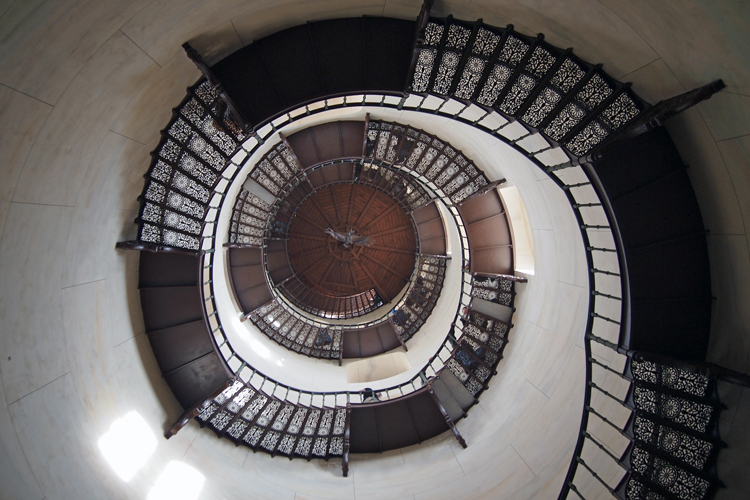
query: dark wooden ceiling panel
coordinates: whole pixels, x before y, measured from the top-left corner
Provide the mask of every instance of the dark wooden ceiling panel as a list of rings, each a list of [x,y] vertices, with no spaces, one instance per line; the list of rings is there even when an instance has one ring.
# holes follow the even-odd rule
[[[414,268],[416,244],[413,226],[409,216],[386,194],[372,187],[360,184],[342,183],[322,187],[315,192],[298,208],[290,226],[288,245],[289,259],[295,273],[309,286],[323,293],[339,297],[358,294],[374,288],[387,301],[396,296],[408,282]],[[327,227],[343,235],[353,228],[356,236],[367,236],[371,238],[369,247],[356,245],[346,246],[324,232]],[[319,170],[320,179],[336,177],[339,181],[341,175],[351,171],[351,164],[329,166]]]

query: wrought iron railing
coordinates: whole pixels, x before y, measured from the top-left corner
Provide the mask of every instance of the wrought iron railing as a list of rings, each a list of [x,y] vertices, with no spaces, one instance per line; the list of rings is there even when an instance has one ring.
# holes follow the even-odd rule
[[[244,154],[250,154],[280,128],[294,122],[295,118],[355,103],[362,106],[384,107],[430,113],[463,122],[504,141],[549,173],[551,177],[565,192],[581,228],[589,269],[591,295],[585,341],[587,360],[596,359],[598,363],[587,362],[587,382],[584,400],[586,408],[591,408],[591,392],[607,386],[597,383],[599,363],[616,370],[605,357],[601,358],[592,352],[591,341],[597,337],[609,343],[615,337],[607,325],[615,325],[617,333],[628,308],[627,273],[621,253],[617,250],[621,245],[606,199],[602,200],[599,186],[591,172],[568,163],[548,166],[542,162],[543,155],[553,147],[531,150],[524,149],[521,139],[533,135],[532,131],[518,133],[518,122],[512,122],[475,105],[427,96],[404,96],[359,95],[356,99],[352,96],[328,99],[321,103],[305,106],[301,112],[291,111],[275,119],[273,125],[257,128],[252,139],[243,146]],[[249,366],[231,347],[219,321],[213,290],[213,262],[216,221],[228,187],[239,171],[238,165],[230,166],[215,186],[202,227],[200,248],[204,250],[203,265],[206,317],[217,347],[234,373],[243,381],[257,388],[265,392],[272,382],[274,390],[297,391],[295,389],[274,381]],[[421,387],[426,379],[437,374],[451,357],[456,339],[447,336],[436,355],[408,381],[380,390],[388,398],[407,394]],[[462,267],[469,258],[468,236],[457,209],[448,197],[441,194],[439,188],[428,179],[416,176],[424,186],[444,202],[458,229],[462,244]],[[580,491],[575,473],[578,464],[586,464],[579,470],[592,470],[581,454],[586,442],[602,442],[587,427],[589,412],[584,412],[581,438],[574,454],[573,473],[566,485],[566,490]],[[298,391],[312,401],[344,403],[361,401],[359,393]],[[468,306],[471,299],[469,291],[471,276],[467,274],[463,278],[461,296],[455,315],[457,320],[462,308]],[[608,243],[592,243],[592,235],[600,239],[604,235],[609,235]],[[393,166],[409,175],[414,174],[403,167]],[[620,303],[620,307],[613,310],[612,303]],[[603,477],[594,471],[593,477]],[[585,179],[573,179],[576,175]]]
[[[619,334],[629,332],[630,295],[627,263],[613,210],[595,172],[580,159],[609,140],[648,107],[625,85],[611,79],[597,67],[546,43],[541,35],[531,39],[512,30],[452,20],[429,20],[426,9],[417,34],[409,90],[422,95],[352,93],[304,103],[300,107],[282,111],[255,127],[250,141],[244,142],[242,154],[251,154],[281,128],[311,114],[354,105],[417,111],[456,120],[499,139],[526,156],[564,190],[581,230],[586,255],[590,295],[585,333],[586,379],[580,433],[559,499],[567,498],[571,492],[583,499],[595,498],[605,490],[620,498],[710,498],[719,484],[715,474],[716,453],[721,444],[715,428],[719,407],[712,380],[698,369],[678,367],[618,348]],[[213,269],[218,211],[239,169],[235,163],[222,163],[214,180],[196,169],[191,176],[177,174],[180,151],[191,149],[209,163],[215,161],[209,150],[200,147],[223,117],[215,116],[209,122],[189,120],[194,143],[179,129],[184,121],[173,119],[148,173],[154,181],[141,206],[139,241],[202,251],[205,316],[218,350],[241,381],[267,394],[294,394],[311,407],[338,406],[362,399],[357,393],[300,391],[270,379],[246,363],[230,346],[218,317],[213,288]],[[451,354],[456,338],[449,333],[433,358],[407,382],[380,390],[388,399],[412,392],[442,369]],[[468,235],[454,204],[443,193],[438,195],[453,217],[460,234],[462,265],[468,260]],[[471,275],[465,273],[454,324],[462,308],[469,304]],[[176,194],[170,202],[182,207],[179,214],[169,207],[168,190]],[[552,160],[554,151],[561,151],[566,161]],[[427,188],[439,190],[427,179],[421,179]]]
[[[634,380],[628,387],[633,387],[630,402],[624,397],[618,398],[609,376],[616,372],[618,380],[630,380],[622,371],[626,357],[617,350],[616,344],[621,328],[628,328],[629,295],[626,263],[621,249],[622,243],[610,205],[592,169],[567,163],[546,166],[542,160],[552,146],[531,151],[524,149],[522,140],[535,134],[531,130],[518,132],[518,122],[509,121],[497,126],[498,116],[477,109],[470,104],[437,100],[429,96],[413,96],[392,103],[392,107],[430,112],[467,123],[502,140],[524,154],[547,173],[564,191],[580,226],[589,272],[590,302],[584,342],[587,361],[582,427],[566,483],[561,494],[562,499],[571,491],[583,498],[592,498],[586,488],[605,489],[618,497],[635,498],[643,494],[660,494],[666,498],[709,498],[719,483],[711,470],[716,448],[720,443],[717,436],[688,434],[681,424],[658,421],[663,432],[683,432],[682,436],[697,438],[697,443],[713,443],[704,460],[709,469],[698,469],[634,437],[630,439],[624,450],[614,450],[611,438],[597,426],[589,427],[589,416],[593,415],[620,436],[630,436],[627,426],[616,427],[614,418],[607,417],[606,410],[596,410],[596,396],[592,407],[592,393],[597,392],[620,405],[625,413],[625,423],[632,428],[638,417],[642,423],[648,416],[635,399],[636,390],[643,392],[643,383]],[[386,397],[408,392],[408,386],[417,387],[420,381],[438,371],[450,357],[452,342],[447,339],[438,353],[419,374],[407,383],[385,389]],[[719,406],[710,394],[704,402],[691,401],[713,414]],[[602,460],[586,458],[592,448],[612,460],[611,465]],[[684,496],[677,491],[688,483],[699,496]],[[677,487],[668,482],[659,483],[659,478],[671,474],[679,479]],[[656,423],[662,410],[656,405],[649,422]],[[464,291],[461,304],[468,304],[470,296]],[[448,113],[451,104],[458,112]],[[608,483],[605,478],[615,477],[616,481]],[[677,400],[661,398],[672,404]],[[715,422],[715,417],[710,417],[709,422]],[[467,235],[460,229],[463,238]]]
[[[483,116],[484,120],[476,120],[477,109],[462,105],[459,112],[451,114],[437,108],[439,104],[432,108],[427,96],[414,96],[398,98],[380,95],[360,94],[356,99],[349,95],[346,102],[343,97],[328,99],[321,103],[305,106],[304,111],[299,113],[289,112],[274,120],[274,125],[257,128],[253,142],[245,147],[245,153],[249,155],[254,149],[267,140],[281,128],[294,122],[294,117],[308,116],[314,113],[354,105],[384,107],[429,112],[452,118],[472,125],[483,131],[510,142],[503,134],[505,127],[485,127],[482,121],[491,121],[494,117]],[[404,383],[381,389],[386,398],[396,397],[413,391],[422,386],[422,382],[431,376],[435,376],[450,358],[456,342],[455,336],[447,336],[435,355],[409,380]],[[252,379],[268,379],[251,367],[232,349],[218,323],[211,327],[223,354],[240,378],[248,382]],[[441,191],[435,184],[423,176],[415,175],[429,191],[445,203],[457,227],[462,245],[461,252],[461,263],[463,268],[469,259],[468,236],[457,208],[453,204],[448,196],[437,194]],[[462,309],[469,306],[472,297],[469,291],[472,276],[465,271],[460,298],[456,311],[454,322],[458,320]],[[358,393],[340,392],[314,393],[339,401],[355,401],[360,398]],[[399,169],[410,175],[414,175],[409,169],[390,164],[390,168]],[[207,301],[207,316],[217,309]],[[519,145],[511,144],[514,148],[527,154],[534,154],[524,150]],[[579,189],[584,186],[568,184],[567,189]],[[543,164],[532,157],[532,161],[544,169]],[[570,196],[572,205],[576,204],[576,199]],[[274,383],[274,387],[286,387],[281,384]],[[317,321],[322,328],[327,324]],[[206,241],[212,241],[213,234]],[[578,207],[579,212],[586,207]],[[206,227],[212,230],[213,224]],[[211,258],[210,254],[206,254],[207,259]]]
[[[533,150],[525,150],[520,139],[534,134],[530,131],[518,133],[517,124],[477,106],[428,96],[395,96],[360,94],[356,97],[350,96],[327,99],[322,102],[310,104],[299,110],[291,110],[273,119],[271,123],[256,129],[252,139],[243,145],[243,155],[251,154],[281,128],[302,117],[332,109],[355,105],[418,111],[450,118],[465,123],[502,140],[526,156],[539,167],[548,171],[555,182],[563,188],[580,223],[590,271],[590,287],[592,292],[589,321],[587,327],[587,357],[591,356],[589,337],[595,334],[595,327],[620,321],[622,310],[627,310],[627,294],[621,295],[622,308],[619,315],[613,315],[603,303],[617,300],[618,295],[609,288],[598,290],[598,277],[614,278],[617,283],[628,283],[622,268],[619,264],[603,264],[601,257],[615,255],[619,257],[616,232],[608,231],[612,235],[608,247],[598,242],[596,247],[590,242],[589,235],[592,231],[603,232],[609,227],[605,204],[590,198],[592,189],[596,192],[597,186],[587,179],[583,181],[565,181],[572,169],[587,178],[587,173],[579,167],[572,167],[562,170],[557,166],[543,163],[544,156],[552,147]],[[205,306],[207,320],[218,349],[241,380],[251,384],[264,381],[257,389],[266,391],[272,382],[274,389],[297,390],[270,379],[251,367],[232,349],[219,322],[213,290],[213,256],[216,221],[228,187],[239,171],[238,165],[230,165],[216,185],[203,227],[201,247],[205,252],[203,259],[203,282],[207,283]],[[451,356],[455,339],[447,337],[435,356],[408,381],[381,390],[388,398],[411,392],[422,386],[424,380],[437,374]],[[462,244],[461,253],[462,268],[469,256],[468,236],[457,209],[448,197],[438,195],[439,190],[429,179],[417,177],[427,189],[436,192],[436,196],[444,202],[458,229]],[[313,400],[324,402],[335,401],[339,404],[360,399],[359,394],[345,391],[322,393],[298,390]],[[457,320],[462,308],[468,306],[471,298],[468,292],[472,276],[465,274],[462,283],[462,294],[454,316]],[[585,400],[590,401],[591,386],[587,385]],[[590,381],[591,366],[589,362],[588,369]],[[406,169],[393,165],[411,175]]]

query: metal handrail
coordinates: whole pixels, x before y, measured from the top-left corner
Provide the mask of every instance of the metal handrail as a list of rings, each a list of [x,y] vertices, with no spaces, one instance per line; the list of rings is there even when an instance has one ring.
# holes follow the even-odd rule
[[[349,101],[347,105],[357,105],[409,110],[430,113],[459,121],[501,140],[525,156],[539,168],[548,173],[553,181],[563,189],[580,226],[589,270],[589,288],[594,292],[596,288],[595,274],[599,271],[594,266],[593,249],[589,242],[585,220],[573,189],[581,187],[581,183],[567,184],[557,176],[552,174],[553,170],[535,156],[541,152],[525,150],[519,143],[503,136],[504,129],[515,122],[509,121],[499,127],[491,128],[482,124],[492,113],[488,113],[478,120],[461,116],[472,104],[467,104],[456,113],[447,113],[441,109],[427,109],[425,102],[428,96],[421,96],[421,101],[415,105],[407,104],[407,95],[393,102],[384,95],[371,93],[352,93],[347,96],[361,95],[361,102]],[[443,368],[443,356],[448,357],[451,351],[451,340],[447,336],[436,353],[411,379],[403,383],[379,390],[388,397],[407,394],[421,387],[427,378],[436,374]],[[253,138],[257,142],[248,148],[248,140],[242,147],[249,156],[279,129],[295,121],[291,110],[277,115],[262,126],[256,127]],[[609,204],[598,185],[598,180],[593,172],[583,171],[591,180],[596,195],[604,201],[602,208],[610,221],[609,230],[612,234],[620,262],[624,264],[621,239]],[[589,406],[591,397],[591,386],[586,383],[584,398],[584,413],[581,423],[581,431],[568,476],[561,498],[565,498],[570,487],[582,446],[588,417],[585,408]],[[466,263],[469,255],[467,232],[458,211],[444,194],[436,196],[445,203],[458,229],[461,242],[462,269]],[[361,399],[359,393],[348,391],[317,392],[299,390],[276,381],[274,386],[310,396],[311,403],[315,396],[338,399],[345,397],[347,401]],[[622,284],[621,320],[630,309],[627,288],[627,268],[621,264],[617,270],[605,270],[606,274],[618,275]],[[591,356],[590,338],[594,323],[594,313],[596,309],[596,295],[589,295],[589,312],[585,332],[585,347],[587,359]],[[466,281],[462,277],[460,297],[454,319],[454,323],[458,318],[462,308],[471,300]],[[328,110],[344,107],[343,103],[332,103],[326,98],[324,104],[316,110],[310,110],[309,105],[304,106],[305,112],[294,115],[301,117]],[[242,361],[236,373],[242,372],[246,366],[252,373],[246,378],[249,383],[259,377],[265,380],[273,380],[252,368]],[[239,167],[221,190],[216,191],[221,206],[229,183],[234,181],[239,171]],[[219,342],[222,348],[230,352],[228,360],[238,356],[227,342]],[[591,363],[587,362],[585,380],[590,381],[592,377]],[[434,192],[428,180],[424,178],[423,186]],[[621,321],[620,330],[629,327],[629,321]],[[268,127],[271,122],[285,115],[285,119]],[[226,339],[222,328],[218,332]],[[529,130],[525,137],[533,133]],[[209,229],[216,228],[214,223]]]
[[[379,392],[384,392],[388,398],[391,393],[396,391],[400,394],[407,394],[416,388],[415,383],[423,380],[428,376],[435,375],[442,367],[442,360],[439,355],[433,357],[416,375],[406,382],[379,390]],[[423,187],[429,192],[449,206],[449,210],[461,234],[462,250],[462,268],[466,263],[468,255],[468,242],[463,223],[458,212],[447,197],[441,191],[439,196],[429,185],[425,185],[423,180]],[[267,380],[273,379],[250,367],[231,347],[220,323],[218,327],[212,333],[216,336],[218,331],[221,335],[221,343],[217,339],[216,345],[229,351],[228,355],[222,352],[228,362],[234,358],[240,359],[240,367],[234,373],[240,372],[245,367],[251,368],[252,373],[248,381],[256,375],[260,376]],[[276,386],[287,388],[293,391],[313,395],[338,396],[346,395],[348,399],[357,394],[349,391],[333,391],[329,392],[303,391],[275,382]],[[281,124],[275,124],[278,126],[270,128],[264,136],[260,136],[256,128],[255,137],[256,143],[249,151],[243,143],[243,148],[249,156],[273,134],[277,131]],[[231,178],[224,177],[225,183],[215,191],[218,201],[217,208],[222,205],[228,187],[236,178],[241,169],[237,168]],[[461,308],[467,304],[471,296],[465,291],[466,283],[463,279],[461,285],[461,299],[458,304],[455,318],[459,315]],[[211,250],[216,237],[215,234],[204,235],[204,249]],[[338,107],[344,107],[344,103],[333,105],[326,101],[325,105],[321,109],[309,111],[310,113],[321,112]],[[211,294],[210,298],[211,310],[206,308],[207,314],[211,314],[216,308],[213,297],[213,282],[210,282]],[[450,344],[447,338],[438,351],[438,355],[444,348],[450,353]],[[386,106],[385,95],[377,95],[380,100],[379,105]],[[366,105],[367,97],[373,94],[365,94],[357,93],[363,97],[361,104]],[[217,224],[205,225],[207,230],[214,232]],[[402,97],[393,107],[402,106],[406,98]],[[404,168],[393,167],[408,173]],[[328,326],[324,323],[315,322],[322,326]],[[291,119],[291,114],[287,112],[287,117]],[[356,105],[361,103],[351,103],[347,105]],[[372,163],[380,164],[376,159]],[[306,112],[304,116],[310,116]],[[217,210],[214,216],[218,216]]]

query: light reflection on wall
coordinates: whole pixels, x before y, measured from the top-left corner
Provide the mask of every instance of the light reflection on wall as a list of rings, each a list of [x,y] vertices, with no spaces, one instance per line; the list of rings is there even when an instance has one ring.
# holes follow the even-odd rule
[[[173,461],[169,463],[148,494],[147,500],[196,500],[202,490],[205,478],[202,474],[192,467],[180,462]]]
[[[261,343],[254,339],[251,339],[249,343],[252,350],[256,352],[260,356],[263,358],[268,358],[270,355],[270,350],[261,344]]]
[[[134,411],[117,420],[110,426],[110,430],[98,440],[98,445],[105,458],[118,475],[127,483],[143,465],[156,448],[157,442],[153,432],[140,414]]]
[[[531,275],[535,275],[535,268],[533,239],[532,232],[524,204],[517,187],[513,186],[498,189],[508,212],[511,230],[513,234],[514,256],[514,266],[516,271]]]

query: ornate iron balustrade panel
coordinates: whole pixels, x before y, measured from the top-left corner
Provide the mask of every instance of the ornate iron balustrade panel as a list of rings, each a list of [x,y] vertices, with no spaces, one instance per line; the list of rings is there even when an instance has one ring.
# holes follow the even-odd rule
[[[476,104],[499,113],[507,120],[520,121],[531,131],[540,133],[548,140],[561,147],[573,158],[583,157],[649,107],[630,90],[628,85],[615,81],[597,66],[586,63],[574,56],[571,49],[563,50],[546,43],[543,36],[529,37],[516,32],[512,25],[502,28],[475,23],[473,29],[464,21],[431,18],[420,39],[424,41],[415,48],[416,67],[409,80],[411,92],[436,95]]]
[[[337,297],[324,294],[310,287],[306,283],[294,277],[279,287],[280,292],[295,306],[304,311],[323,318],[344,319],[362,316],[376,310],[386,304],[375,289],[344,297]]]
[[[566,170],[559,172],[552,172],[553,178],[567,193],[575,214],[579,218],[590,267],[592,297],[590,306],[591,314],[587,328],[587,354],[591,357],[592,326],[613,323],[619,325],[621,321],[616,317],[608,317],[597,312],[599,307],[598,303],[614,300],[627,301],[627,296],[617,297],[605,292],[598,292],[598,278],[611,278],[618,281],[626,282],[626,273],[616,265],[604,265],[599,258],[617,251],[617,238],[614,239],[614,248],[596,248],[589,243],[588,234],[592,229],[599,231],[609,226],[601,224],[601,215],[592,215],[592,210],[605,211],[604,218],[607,219],[606,207],[599,206],[590,208],[576,199],[577,192],[591,187],[590,182],[566,181]],[[396,99],[365,95],[360,97],[363,105],[384,106],[401,109],[408,109],[432,112],[464,122],[504,140],[520,151],[524,153],[541,168],[545,168],[545,152],[554,147],[554,143],[550,143],[550,147],[527,151],[516,141],[509,140],[502,135],[502,128],[488,126],[490,115],[484,115],[477,119],[470,106],[466,106],[457,113],[453,113],[424,109],[425,97],[407,104],[406,99]],[[681,456],[672,457],[689,471],[694,472],[702,462],[704,472],[711,469],[715,463],[715,456],[721,444],[716,436],[704,435],[684,426],[662,419],[658,415],[636,410],[636,415],[659,424],[662,433],[678,431],[684,436],[697,439],[699,443],[711,442],[712,447],[698,463],[688,466]],[[438,373],[453,354],[454,347],[451,339],[447,338],[443,346],[418,375],[406,383],[382,390],[391,397],[407,394],[421,387],[423,380]],[[220,324],[214,321],[215,315],[215,307],[210,296],[206,301],[207,314],[214,317],[209,323],[214,327],[213,334],[222,353],[242,380],[262,376],[246,365],[227,343]],[[501,349],[503,344],[502,334],[494,335],[483,330],[480,324],[471,323],[474,327],[465,325],[462,331],[465,352],[470,356],[471,350],[481,346],[474,338],[487,340],[486,347]],[[635,472],[629,472],[617,490],[611,486],[606,486],[615,494],[624,498],[626,489],[631,492],[650,491],[655,495],[667,493],[666,499],[671,495],[655,484],[651,484],[648,478]],[[566,497],[569,490],[581,496],[580,491],[576,485],[581,468],[572,468],[573,472],[566,481],[561,497]],[[590,414],[596,410],[589,405],[591,390],[597,390],[590,385],[587,389],[586,406],[582,428],[586,430],[586,423]],[[458,217],[458,211],[449,204],[449,210],[459,226],[462,242],[467,243],[465,231],[461,231],[462,226]],[[212,273],[212,253],[204,254],[207,272]],[[470,298],[469,293],[464,292],[458,309],[469,304]],[[708,499],[719,483],[716,479],[711,479],[711,484],[706,497]],[[351,394],[340,393],[326,395],[335,398],[356,396]],[[574,460],[574,464],[580,464],[582,460],[577,450]],[[270,126],[266,131],[261,131],[267,138],[273,131]],[[336,104],[329,102],[325,105],[329,109],[334,109]],[[582,434],[580,443],[591,440]],[[587,367],[591,381],[591,368],[593,363],[589,363]],[[588,467],[583,467],[583,472],[591,477]],[[465,259],[469,254],[465,247],[462,252]],[[509,327],[497,322],[501,329]],[[617,346],[611,343],[606,348],[610,349]],[[598,298],[596,294],[608,296]],[[289,123],[294,121],[290,114]],[[624,433],[628,430],[620,428]],[[490,365],[485,358],[485,364]],[[210,213],[206,218],[211,219]],[[597,480],[602,478],[594,476]]]
[[[570,54],[560,56],[533,87],[513,115],[508,113],[510,101],[502,107],[512,88],[534,72],[529,65],[538,47],[545,47],[541,39],[531,40],[508,29],[491,28],[476,23],[467,40],[455,28],[453,42],[448,35],[453,25],[466,28],[466,24],[436,20],[428,24],[417,54],[417,66],[411,86],[415,92],[443,91],[448,104],[452,97],[466,105],[459,112],[446,113],[438,109],[423,109],[424,99],[409,108],[404,97],[360,95],[362,104],[430,112],[462,121],[505,141],[524,154],[550,173],[571,163],[555,167],[546,161],[545,153],[560,146],[577,165],[577,158],[595,151],[597,146],[644,114],[645,105],[625,87],[615,82],[613,90],[597,102],[606,88],[592,84],[598,75],[607,83],[599,69],[581,62]],[[609,373],[617,371],[617,345],[603,338],[595,338],[593,332],[603,324],[626,325],[628,317],[606,316],[600,305],[612,300],[621,300],[623,312],[628,310],[627,267],[615,265],[609,267],[598,264],[600,255],[621,254],[621,243],[609,207],[599,207],[609,226],[601,226],[601,216],[594,216],[582,206],[591,200],[578,200],[576,192],[591,183],[568,180],[565,173],[553,172],[553,180],[565,189],[581,228],[590,271],[590,314],[586,329],[587,385],[581,435],[561,499],[571,490],[583,498],[576,486],[576,464],[580,465],[598,481],[602,479],[579,457],[584,441],[594,442],[595,437],[585,432],[590,413],[628,437],[635,436],[635,416],[631,427],[618,427],[590,406],[592,390],[598,390],[637,417],[654,424],[638,423],[637,449],[647,451],[645,474],[631,469],[617,488],[604,484],[611,493],[623,498],[681,498],[685,482],[683,473],[656,473],[672,469],[655,467],[657,457],[697,477],[715,464],[715,452],[722,445],[711,428],[719,409],[710,401],[695,401],[704,397],[663,382],[657,369],[657,382],[636,379],[630,386],[651,391],[657,396],[641,399],[645,409],[655,401],[669,413],[675,398],[697,406],[701,415],[705,406],[712,408],[706,425],[696,428],[663,417],[662,412],[637,408],[636,399],[620,398],[593,384],[593,366],[600,365]],[[188,158],[196,154],[208,169],[221,148],[217,141],[209,140],[211,148],[195,151],[201,141],[188,142],[183,123],[187,123],[196,139],[207,139],[187,122],[181,122],[170,133],[165,132],[149,171],[142,201],[139,238],[143,243],[193,249],[203,248],[203,233],[214,239],[217,211],[210,208],[207,194],[221,201],[227,188],[216,183],[210,191],[210,171],[193,166]],[[218,320],[213,294],[213,241],[208,241],[203,255],[207,322],[221,353],[243,381],[263,377],[260,389],[267,394],[266,378],[251,368],[232,350]],[[403,393],[415,390],[424,378],[442,369],[444,352],[451,352],[451,335],[436,355],[411,381],[383,391]],[[274,126],[259,125],[256,143],[246,146],[249,152],[269,138],[275,129],[296,120],[289,111],[285,120],[274,115]],[[596,248],[589,241],[590,228],[612,230],[614,247]],[[481,329],[491,324],[470,322],[476,329],[464,325],[462,338],[473,339],[472,333],[489,340],[496,336]],[[619,298],[599,285],[598,278],[611,276],[623,284]],[[524,149],[521,142],[538,132],[550,145],[541,149]],[[517,119],[526,133],[509,140],[503,133]],[[466,51],[471,46],[471,53],[463,53],[452,72],[450,56],[443,62],[443,54],[460,49]],[[673,436],[679,432],[681,447],[676,447],[672,436],[656,447],[654,433]],[[708,499],[719,482],[712,475],[708,490],[694,489]],[[614,351],[609,360],[595,354],[591,340],[600,348]],[[481,56],[474,73],[464,76],[473,55]],[[458,220],[464,260],[468,255],[466,235]],[[177,212],[165,208],[169,192],[174,192],[171,203],[185,207]],[[511,121],[503,126],[486,125],[497,116]],[[325,110],[342,106],[338,99],[325,100]],[[195,222],[201,222],[200,207],[203,211],[201,233],[192,232]],[[175,170],[186,151],[185,171]],[[464,291],[459,308],[468,304],[470,295]],[[670,478],[678,478],[680,486],[670,490]],[[203,103],[212,100],[205,88]],[[349,393],[321,395],[339,398]],[[477,108],[484,110],[481,116],[471,113]],[[271,394],[284,386],[274,384]],[[450,206],[454,219],[459,213]],[[606,197],[594,187],[595,195]],[[231,131],[231,122],[226,121],[226,129]],[[351,105],[356,94],[349,94]],[[310,393],[309,408],[315,395]],[[147,211],[145,199],[151,202]]]
[[[196,418],[203,427],[208,427],[220,437],[228,438],[237,445],[249,446],[253,451],[263,451],[272,455],[280,454],[292,458],[322,458],[341,457],[344,452],[344,435],[346,424],[346,407],[318,407],[301,405],[299,399],[296,403],[286,399],[288,394],[281,398],[266,393],[256,388],[250,383],[235,381],[231,386],[207,403]]]
[[[153,159],[146,175],[144,189],[139,199],[141,203],[140,215],[136,221],[139,226],[138,239],[143,242],[196,251],[200,250],[204,225],[214,188],[218,183],[230,157],[239,146],[245,137],[243,133],[235,128],[213,87],[206,80],[200,80],[188,90],[188,94],[181,104],[173,111],[172,119],[162,133],[162,139],[152,155]]]
[[[426,256],[420,256],[416,268],[416,281],[409,291],[402,306],[394,310],[391,320],[394,324],[395,329],[402,342],[406,342],[422,327],[434,308],[442,290],[446,267],[446,259],[440,257]]]
[[[249,318],[256,326],[270,338],[289,349],[307,356],[339,360],[342,346],[342,328],[312,322],[301,316],[293,314],[292,310],[281,301],[275,300],[250,313]]]
[[[243,188],[238,196],[232,216],[232,222],[230,227],[229,244],[262,246],[267,226],[271,216],[271,206],[256,195],[251,193]]]
[[[434,184],[438,190],[450,199],[450,203],[457,204],[489,184],[489,180],[473,162],[460,152],[438,138],[421,130],[404,125],[372,120],[368,124],[365,153],[368,157],[398,166],[414,174],[422,176],[426,181]],[[429,201],[415,192],[408,198],[411,208],[415,210]]]

